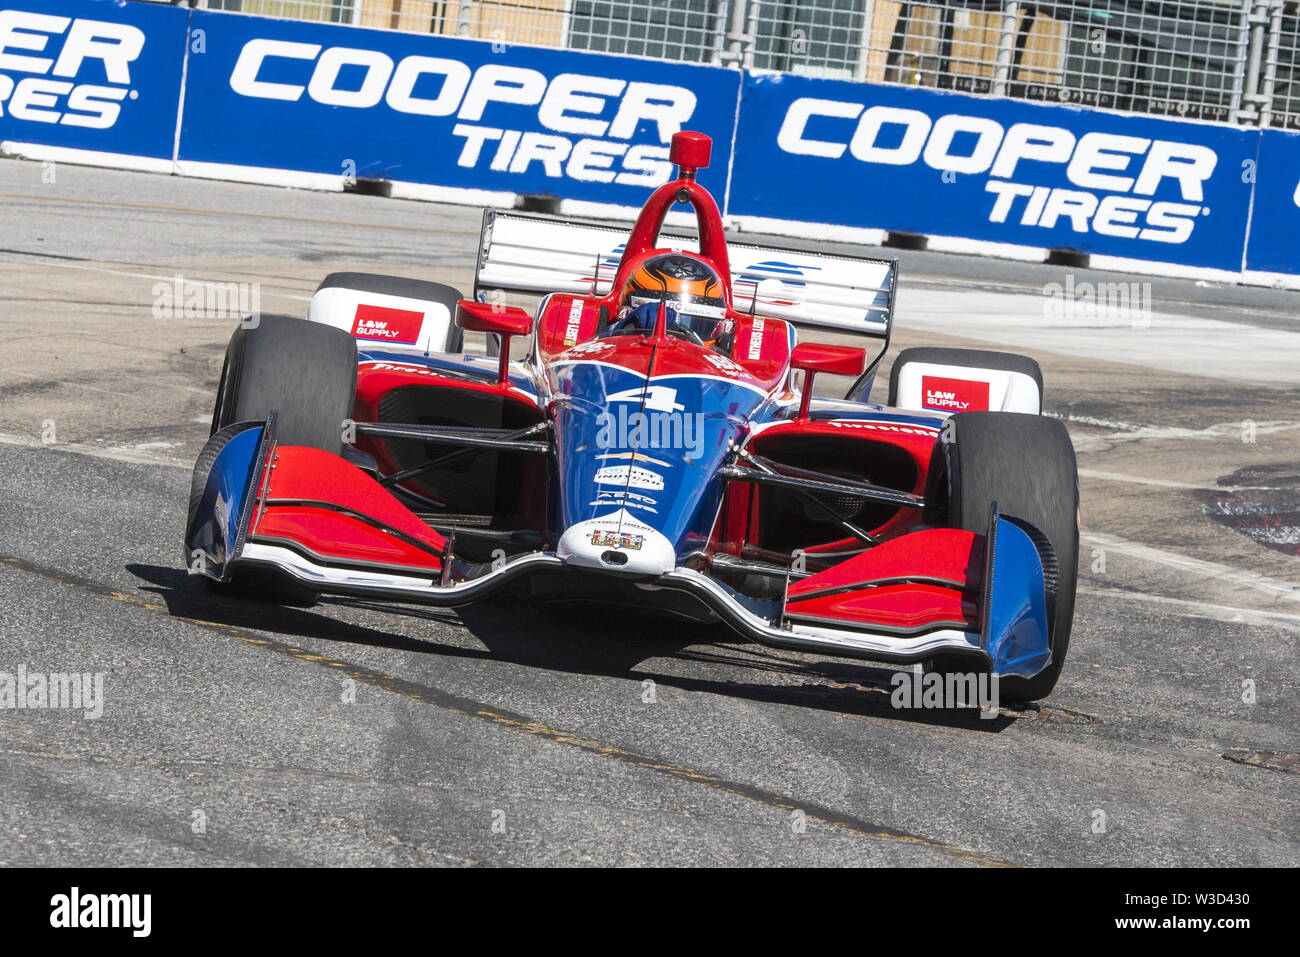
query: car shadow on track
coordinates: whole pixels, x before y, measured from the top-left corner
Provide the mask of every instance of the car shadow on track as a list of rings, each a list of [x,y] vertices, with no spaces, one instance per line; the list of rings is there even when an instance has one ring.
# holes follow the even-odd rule
[[[145,564],[128,564],[125,570],[146,584],[143,590],[159,596],[173,617],[200,620],[228,627],[254,629],[284,637],[313,638],[398,651],[466,659],[492,660],[555,672],[640,681],[650,679],[659,686],[771,704],[782,704],[866,718],[878,718],[996,733],[1015,723],[1015,715],[1004,710],[987,719],[977,708],[894,708],[890,694],[897,669],[848,660],[816,659],[744,642],[720,626],[710,626],[654,615],[564,610],[528,601],[495,600],[451,610],[328,596],[311,608],[282,605],[213,593],[181,569]],[[346,612],[381,613],[410,620],[463,628],[486,649],[410,637],[323,614],[331,608]],[[643,667],[647,662],[664,658],[700,665],[714,676],[696,677]]]

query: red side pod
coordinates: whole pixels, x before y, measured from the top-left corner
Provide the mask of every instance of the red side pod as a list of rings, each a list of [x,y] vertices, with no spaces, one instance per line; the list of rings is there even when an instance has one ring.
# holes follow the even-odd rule
[[[955,529],[928,529],[904,535],[791,585],[787,594],[787,618],[826,621],[897,631],[923,631],[946,626],[979,630],[979,593],[983,585],[984,536]]]
[[[295,545],[317,559],[341,564],[392,565],[438,573],[446,544],[442,536],[419,519],[387,491],[365,473],[338,456],[312,448],[281,445],[274,450],[263,497],[250,530],[250,540]]]

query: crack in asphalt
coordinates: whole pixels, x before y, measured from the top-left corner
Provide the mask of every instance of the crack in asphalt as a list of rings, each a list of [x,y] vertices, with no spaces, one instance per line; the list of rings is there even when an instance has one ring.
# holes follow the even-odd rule
[[[879,841],[908,844],[936,851],[954,860],[982,866],[1005,867],[1018,866],[998,858],[862,819],[815,803],[804,802],[762,787],[721,778],[708,772],[570,732],[549,727],[529,717],[454,693],[320,654],[271,638],[259,637],[243,629],[220,622],[172,614],[165,605],[53,567],[15,556],[0,555],[0,563],[43,579],[204,628],[280,656],[329,668],[360,683],[565,747],[654,772],[785,811],[801,811],[808,818],[845,831]]]

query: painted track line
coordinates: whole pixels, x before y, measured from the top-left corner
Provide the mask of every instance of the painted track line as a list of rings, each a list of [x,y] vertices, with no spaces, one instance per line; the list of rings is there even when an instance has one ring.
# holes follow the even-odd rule
[[[75,270],[156,282],[174,283],[179,276],[175,273],[169,275],[135,272],[77,263],[48,261],[43,257],[39,267]],[[264,292],[268,297],[293,301],[310,302],[311,297],[293,293],[276,292],[273,288]],[[227,286],[230,281],[214,280],[191,280],[205,287],[205,293],[211,289]],[[34,253],[19,253],[23,255],[39,256]]]
[[[194,467],[192,462],[125,447],[97,447],[74,443],[43,443],[39,438],[0,432],[0,444],[22,448],[48,450],[81,455],[90,457],[131,463],[190,470]]]
[[[1115,553],[1174,568],[1198,576],[1245,587],[1273,597],[1300,603],[1300,586],[1257,573],[1228,566],[1137,543],[1111,535],[1095,532],[1085,532],[1080,535],[1083,542]]]
[[[1128,475],[1120,473],[1082,468],[1078,468],[1077,473],[1079,477],[1167,488],[1190,490],[1206,490],[1214,487],[1170,480]]]
[[[1300,627],[1300,614],[1263,611],[1168,597],[1123,589],[1086,584],[1081,581],[1077,589],[1079,594],[1111,599],[1129,600],[1160,605],[1174,610],[1178,614],[1226,622],[1259,626],[1281,626]]]

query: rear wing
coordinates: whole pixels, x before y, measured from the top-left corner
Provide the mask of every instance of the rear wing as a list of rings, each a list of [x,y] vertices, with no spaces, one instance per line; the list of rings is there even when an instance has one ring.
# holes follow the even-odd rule
[[[806,252],[756,244],[728,242],[734,307],[739,310],[810,326],[833,328],[888,339],[893,313],[898,271],[898,261]],[[488,210],[484,214],[475,279],[475,297],[489,291],[606,295],[611,290],[628,231],[610,226],[568,222],[546,217]],[[662,246],[698,252],[696,239],[664,232],[659,239]]]

